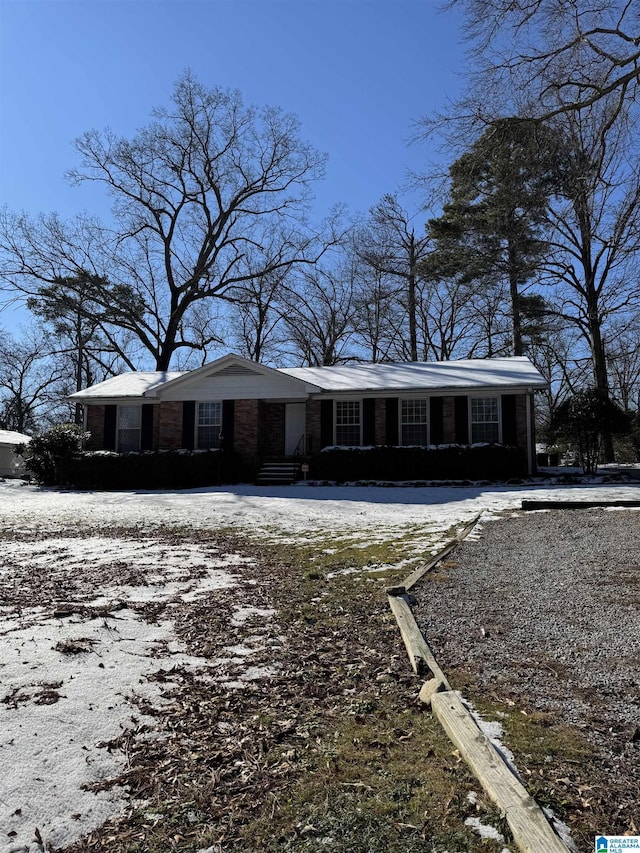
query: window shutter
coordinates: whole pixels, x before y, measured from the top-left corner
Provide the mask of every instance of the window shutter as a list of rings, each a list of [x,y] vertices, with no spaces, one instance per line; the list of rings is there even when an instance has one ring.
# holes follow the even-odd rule
[[[222,423],[221,427],[223,437],[222,448],[226,450],[233,450],[234,440],[235,414],[235,400],[224,400],[222,403]]]
[[[455,397],[455,408],[454,412],[455,420],[455,439],[457,444],[469,444],[468,405],[468,398],[463,396],[461,397]]]
[[[385,426],[386,430],[386,444],[396,446],[399,444],[398,421],[398,398],[386,398],[386,422]]]
[[[365,398],[362,402],[363,428],[363,445],[375,445],[375,399],[371,398]]]
[[[104,449],[114,451],[116,447],[117,410],[117,405],[106,405],[104,411],[104,421],[103,444]]]
[[[510,394],[508,395],[502,395],[501,399],[502,419],[502,444],[514,446],[517,445],[516,401],[516,395]]]
[[[444,440],[443,407],[443,397],[430,397],[429,423],[430,435],[430,443],[434,445],[442,444]]]
[[[195,427],[195,410],[196,406],[195,401],[183,401],[182,443],[183,449],[194,449]]]
[[[141,450],[151,450],[153,447],[153,431],[154,405],[150,404],[143,404],[141,414],[141,441],[140,446]]]
[[[334,441],[333,434],[334,400],[321,400],[320,434],[321,433],[320,439],[321,448],[333,445]]]

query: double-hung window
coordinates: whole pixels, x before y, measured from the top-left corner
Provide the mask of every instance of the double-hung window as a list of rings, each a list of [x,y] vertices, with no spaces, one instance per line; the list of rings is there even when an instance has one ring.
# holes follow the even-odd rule
[[[499,441],[499,402],[497,397],[480,397],[476,398],[471,398],[471,443],[495,443]]]
[[[339,446],[361,446],[361,401],[345,400],[347,401],[339,400],[335,402],[335,444]]]
[[[400,413],[400,443],[404,446],[426,446],[428,442],[428,399],[414,399],[412,400],[401,400]]]
[[[141,433],[141,417],[142,407],[139,405],[120,405],[118,409],[117,450],[121,453],[140,451]]]
[[[197,404],[196,438],[195,446],[199,449],[212,449],[220,447],[220,438],[222,430],[222,405],[220,401],[212,402],[201,402]]]

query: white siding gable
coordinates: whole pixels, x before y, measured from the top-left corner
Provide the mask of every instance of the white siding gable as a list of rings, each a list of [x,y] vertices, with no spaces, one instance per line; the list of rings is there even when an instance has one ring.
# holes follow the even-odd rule
[[[191,378],[186,378],[181,382],[157,390],[157,396],[164,401],[195,400],[199,401],[233,399],[255,399],[306,400],[308,396],[305,384],[275,371],[266,373],[239,365],[230,365],[217,371],[201,372]]]

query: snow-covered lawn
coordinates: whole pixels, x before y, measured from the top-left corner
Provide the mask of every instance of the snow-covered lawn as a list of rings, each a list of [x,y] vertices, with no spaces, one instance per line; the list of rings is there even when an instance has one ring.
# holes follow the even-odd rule
[[[640,485],[403,488],[298,486],[273,488],[244,486],[172,492],[85,493],[44,489],[11,481],[0,482],[0,848],[8,853],[42,850],[44,845],[65,846],[123,808],[126,791],[101,785],[122,771],[126,758],[116,741],[125,733],[153,726],[153,719],[144,715],[144,702],[162,702],[154,674],[181,665],[240,690],[251,679],[268,678],[271,669],[252,665],[252,656],[264,643],[259,630],[243,645],[235,645],[222,633],[216,657],[195,657],[188,654],[173,632],[171,607],[238,592],[228,613],[230,631],[249,617],[266,622],[278,616],[248,600],[255,567],[250,558],[227,552],[198,535],[192,544],[171,541],[171,531],[179,528],[202,532],[228,531],[253,541],[304,542],[326,548],[333,541],[362,544],[408,540],[424,552],[435,551],[454,526],[464,524],[482,510],[488,514],[518,509],[523,498],[640,499]],[[138,610],[151,602],[168,605],[155,622],[146,621]]]

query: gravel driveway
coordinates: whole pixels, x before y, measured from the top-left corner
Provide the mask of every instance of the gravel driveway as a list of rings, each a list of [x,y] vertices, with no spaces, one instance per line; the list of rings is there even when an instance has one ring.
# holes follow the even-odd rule
[[[464,695],[499,701],[506,708],[547,714],[547,725],[564,724],[582,733],[595,750],[590,767],[562,766],[562,757],[550,759],[545,784],[567,805],[565,816],[586,832],[640,832],[640,510],[585,509],[522,514],[484,524],[476,541],[466,541],[411,591],[416,595],[415,615],[441,666],[456,688],[471,674]],[[528,757],[515,754],[519,765]]]

